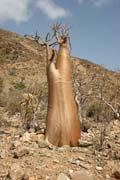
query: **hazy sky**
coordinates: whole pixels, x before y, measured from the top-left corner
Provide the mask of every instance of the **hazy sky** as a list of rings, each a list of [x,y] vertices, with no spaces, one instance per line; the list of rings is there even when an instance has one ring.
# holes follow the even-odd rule
[[[52,25],[55,21],[59,21],[63,23],[67,23],[71,27],[70,32],[71,36],[72,50],[71,54],[74,56],[84,58],[96,63],[112,69],[116,70],[120,69],[120,0],[0,0],[0,27],[12,31],[14,31],[20,34],[34,34],[37,30],[40,34],[43,39],[46,33],[50,30],[49,25]]]

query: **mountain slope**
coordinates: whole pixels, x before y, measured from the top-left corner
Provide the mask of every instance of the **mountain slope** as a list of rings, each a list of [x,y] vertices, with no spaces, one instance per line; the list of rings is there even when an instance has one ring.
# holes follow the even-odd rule
[[[44,106],[46,112],[47,99],[46,66],[46,48],[42,46],[34,40],[29,39],[26,37],[21,36],[11,32],[0,29],[0,106],[7,108],[8,111],[13,111],[13,115],[17,111],[19,111],[19,104],[21,101],[23,93],[31,93],[31,91],[35,91],[41,89],[42,93],[42,97]],[[73,78],[78,80],[79,84],[82,84],[79,90],[82,95],[87,94],[89,90],[93,92],[94,95],[98,95],[100,90],[99,86],[104,86],[103,93],[104,91],[104,96],[108,98],[112,103],[112,96],[114,96],[116,90],[119,89],[120,83],[120,73],[116,72],[110,71],[99,65],[91,63],[90,61],[78,58],[71,57],[72,72]],[[86,110],[88,107],[91,103],[91,99],[86,101],[85,108]],[[74,86],[75,92],[76,90]]]

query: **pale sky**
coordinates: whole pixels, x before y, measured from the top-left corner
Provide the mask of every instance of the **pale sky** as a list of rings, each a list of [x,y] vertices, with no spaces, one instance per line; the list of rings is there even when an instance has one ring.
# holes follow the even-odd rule
[[[120,0],[0,0],[0,28],[7,29],[7,30],[16,32],[20,34],[34,34],[37,30],[40,34],[43,39],[46,34],[51,29],[48,27],[57,21],[68,24],[71,27],[70,32],[71,36],[72,50],[71,55],[73,56],[87,59],[93,62],[114,70],[120,70]]]

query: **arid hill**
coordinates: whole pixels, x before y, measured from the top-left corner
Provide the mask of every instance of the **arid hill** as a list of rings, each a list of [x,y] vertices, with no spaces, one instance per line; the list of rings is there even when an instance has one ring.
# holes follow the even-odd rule
[[[31,91],[42,91],[41,98],[43,102],[42,112],[43,111],[41,116],[46,117],[42,115],[46,112],[47,100],[47,94],[46,71],[46,48],[34,40],[27,37],[24,37],[14,33],[0,29],[0,106],[3,107],[9,111],[14,114],[17,111],[19,111],[19,105],[21,101],[23,93],[31,93]],[[76,87],[75,82],[74,84],[75,94],[78,88],[80,92],[79,99],[82,97],[85,97],[84,108],[86,114],[86,109],[93,111],[101,111],[100,107],[96,107],[99,109],[95,109],[93,102],[91,105],[91,100],[96,103],[96,98],[90,99],[94,96],[99,96],[102,88],[102,93],[104,97],[109,102],[114,104],[114,97],[117,96],[117,102],[119,97],[117,93],[120,87],[120,73],[111,71],[99,65],[91,63],[90,61],[78,58],[71,57],[72,72],[74,81],[76,79],[79,84],[79,87]],[[97,106],[101,106],[98,104],[97,102]]]
[[[0,29],[0,179],[5,180],[52,180],[75,180],[80,179],[89,180],[107,180],[105,179],[115,180],[120,178],[120,118],[120,72],[115,72],[108,70],[100,65],[94,64],[87,60],[71,57],[72,77],[73,88],[76,102],[78,106],[78,112],[82,119],[82,134],[78,147],[69,147],[67,146],[59,148],[49,145],[44,141],[45,123],[47,108],[47,97],[48,91],[46,73],[46,48],[35,40],[34,38],[26,37],[7,31]]]

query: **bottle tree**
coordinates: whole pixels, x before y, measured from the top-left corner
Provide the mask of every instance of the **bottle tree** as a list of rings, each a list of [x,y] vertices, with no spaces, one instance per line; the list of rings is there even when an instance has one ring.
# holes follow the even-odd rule
[[[45,137],[47,141],[56,146],[61,146],[65,145],[76,146],[81,134],[80,127],[80,122],[78,116],[77,107],[75,102],[72,88],[71,73],[71,65],[70,54],[68,45],[69,39],[68,28],[67,30],[66,26],[62,26],[58,23],[56,23],[53,27],[52,29],[54,33],[55,34],[51,37],[55,37],[56,41],[49,46],[55,47],[55,45],[59,45],[59,49],[57,53],[56,54],[54,48],[51,49],[47,44],[47,50],[48,54],[47,59],[47,68],[48,90],[48,105],[46,123],[46,130]],[[49,35],[48,33],[47,40]]]

